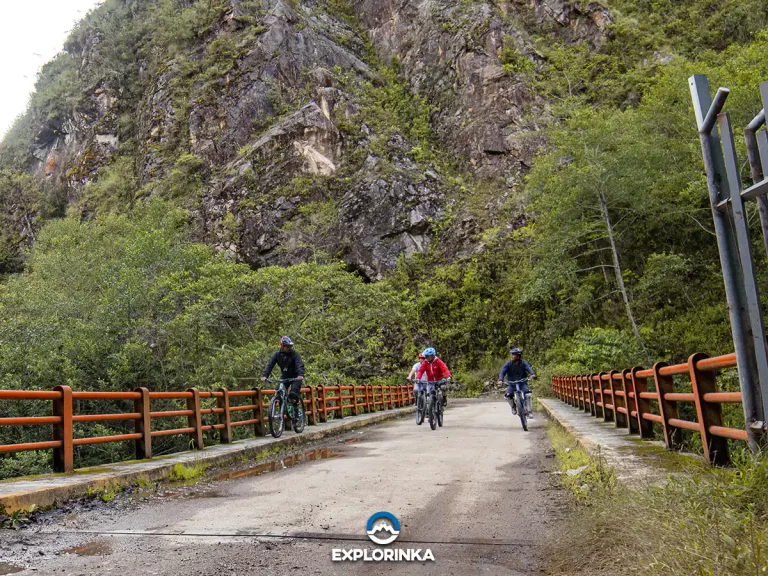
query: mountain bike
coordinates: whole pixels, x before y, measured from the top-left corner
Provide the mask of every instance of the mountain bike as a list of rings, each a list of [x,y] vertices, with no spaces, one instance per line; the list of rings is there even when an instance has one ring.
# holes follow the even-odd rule
[[[421,384],[420,389],[416,395],[416,424],[421,425],[424,421],[426,410],[426,396],[424,388],[424,382],[418,382]],[[413,383],[414,381],[408,379],[409,382]]]
[[[305,412],[303,399],[300,392],[299,401],[295,404],[288,400],[288,395],[287,386],[298,379],[281,379],[277,381],[278,386],[273,397],[270,401],[269,408],[269,422],[270,432],[274,438],[279,438],[284,430],[286,413],[290,419],[293,430],[298,434],[304,431],[305,423]],[[272,383],[268,378],[265,382]]]
[[[435,430],[437,426],[443,427],[443,420],[445,393],[441,387],[450,381],[447,379],[428,383],[432,388],[428,395],[427,404],[427,411],[429,424],[431,429]]]
[[[524,431],[528,431],[527,420],[527,412],[526,410],[524,393],[520,388],[520,384],[529,381],[527,377],[523,379],[506,383],[509,385],[515,385],[515,390],[513,396],[507,398],[507,399],[511,406],[513,401],[517,413],[520,418],[522,426]]]

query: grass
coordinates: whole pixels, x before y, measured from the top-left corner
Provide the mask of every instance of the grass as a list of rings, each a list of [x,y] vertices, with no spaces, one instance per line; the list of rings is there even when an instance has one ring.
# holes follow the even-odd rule
[[[549,430],[561,471],[587,466],[582,473],[572,477],[562,473],[561,483],[575,494],[575,510],[557,531],[557,538],[552,542],[547,569],[549,574],[576,576],[582,575],[705,576],[759,576],[768,574],[768,458],[754,458],[733,468],[723,469],[692,467],[683,474],[670,475],[664,485],[630,486],[618,484],[601,463],[578,447],[572,437],[560,429],[553,427]]]
[[[612,469],[607,465],[602,457],[592,458],[585,450],[581,448],[572,436],[555,424],[547,422],[547,430],[554,448],[559,467],[559,476],[561,485],[571,491],[579,504],[588,505],[612,492],[616,486],[616,480]]]
[[[201,461],[197,461],[190,465],[186,465],[179,463],[174,466],[171,471],[169,477],[170,481],[178,482],[179,481],[188,481],[196,479],[202,476],[206,468],[205,464]]]

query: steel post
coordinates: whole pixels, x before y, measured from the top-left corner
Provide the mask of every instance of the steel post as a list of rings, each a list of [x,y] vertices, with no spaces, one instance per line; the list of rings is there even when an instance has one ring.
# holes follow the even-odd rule
[[[731,195],[731,190],[726,173],[723,153],[713,117],[720,112],[729,91],[720,89],[714,107],[706,75],[692,75],[689,80],[699,134],[721,264],[737,362],[750,447],[754,451],[758,450],[759,440],[752,423],[765,421],[765,411],[761,395],[757,355],[748,312],[747,298],[739,258],[739,246],[731,220],[732,208],[726,202],[725,209],[720,210],[721,201],[728,200]],[[761,381],[768,387],[768,377]],[[764,347],[760,354],[765,359]]]

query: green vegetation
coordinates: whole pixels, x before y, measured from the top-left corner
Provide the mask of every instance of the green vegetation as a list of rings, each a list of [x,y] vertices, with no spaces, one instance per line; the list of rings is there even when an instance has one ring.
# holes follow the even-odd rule
[[[765,574],[768,541],[768,461],[764,458],[750,460],[732,469],[710,469],[703,466],[691,466],[662,484],[649,486],[617,484],[599,463],[577,447],[572,437],[553,427],[550,436],[555,446],[563,484],[576,494],[576,512],[559,528],[548,557],[547,573],[563,576],[633,574],[645,576],[670,576],[682,574],[744,576]],[[570,476],[564,471],[578,469],[582,466],[588,466],[578,474]]]
[[[616,480],[612,470],[606,463],[602,457],[593,458],[577,443],[573,437],[556,424],[550,421],[547,424],[547,431],[553,446],[559,467],[559,478],[561,485],[568,489],[581,505],[589,505],[610,494],[617,486]]]
[[[18,530],[29,524],[32,520],[31,516],[39,509],[34,504],[25,509],[21,509],[9,514],[5,514],[3,509],[0,509],[0,528]]]
[[[171,471],[169,478],[172,482],[184,482],[196,479],[202,476],[206,467],[203,462],[199,461],[191,465],[185,465],[180,463],[175,465]]]

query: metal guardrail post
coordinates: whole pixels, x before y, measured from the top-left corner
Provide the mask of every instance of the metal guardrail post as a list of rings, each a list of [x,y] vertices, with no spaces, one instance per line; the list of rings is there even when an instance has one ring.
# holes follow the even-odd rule
[[[217,397],[217,408],[224,410],[218,416],[219,424],[225,426],[219,430],[219,438],[221,443],[227,444],[232,442],[230,405],[229,392],[225,387],[219,389],[223,396]]]
[[[658,403],[659,403],[666,446],[672,450],[678,449],[682,444],[682,430],[669,424],[669,419],[679,419],[679,413],[676,401],[670,401],[666,399],[666,394],[674,392],[673,376],[662,376],[659,370],[669,364],[662,362],[657,362],[653,367]]]
[[[146,387],[140,387],[133,390],[141,394],[141,398],[134,400],[134,411],[141,415],[140,419],[135,420],[135,433],[141,433],[143,438],[135,440],[135,449],[136,459],[140,460],[145,459],[150,459],[152,455],[151,426],[151,407],[149,391]]]
[[[722,466],[728,465],[730,461],[727,439],[712,435],[709,431],[711,426],[723,427],[722,409],[720,404],[707,403],[704,399],[704,395],[711,392],[717,392],[716,378],[714,372],[706,372],[698,370],[697,365],[700,360],[706,359],[710,356],[701,352],[689,356],[688,363],[689,373],[695,398],[695,403],[702,444],[705,457],[709,463]]]
[[[203,443],[202,418],[201,412],[199,390],[196,388],[191,388],[186,391],[192,393],[192,397],[187,399],[187,410],[192,410],[195,414],[187,416],[188,422],[188,427],[194,428],[194,432],[190,433],[192,443],[195,449],[203,449]]]
[[[53,466],[54,472],[73,472],[74,468],[73,423],[73,408],[72,391],[70,387],[59,385],[54,388],[54,391],[61,393],[61,397],[53,400],[52,414],[61,418],[60,422],[53,425],[53,440],[62,442],[61,447],[53,449]]]

